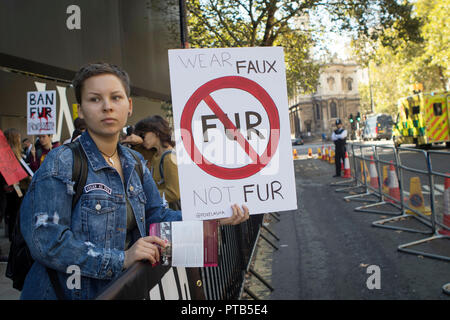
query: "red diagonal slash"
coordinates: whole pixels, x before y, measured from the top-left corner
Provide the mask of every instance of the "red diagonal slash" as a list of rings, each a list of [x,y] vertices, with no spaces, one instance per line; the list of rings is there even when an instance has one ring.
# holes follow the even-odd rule
[[[209,94],[203,99],[209,107],[222,123],[227,131],[232,134],[235,139],[253,161],[255,163],[259,163],[260,161],[258,153],[255,151],[249,143],[235,126],[211,96]]]

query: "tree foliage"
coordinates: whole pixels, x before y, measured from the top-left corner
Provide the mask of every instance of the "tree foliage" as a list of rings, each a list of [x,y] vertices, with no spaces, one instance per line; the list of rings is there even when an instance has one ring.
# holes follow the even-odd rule
[[[288,87],[290,95],[297,91],[308,93],[314,92],[318,82],[319,68],[310,55],[311,49],[314,44],[313,33],[318,30],[311,30],[310,25],[301,25],[299,21],[306,18],[316,10],[320,9],[325,10],[332,14],[334,23],[342,30],[350,31],[360,38],[364,37],[372,41],[380,41],[385,45],[395,46],[395,40],[383,32],[388,29],[393,29],[397,31],[396,35],[408,40],[420,41],[420,37],[417,33],[419,21],[411,15],[412,6],[406,2],[401,2],[397,0],[186,0],[186,5],[188,16],[189,42],[192,47],[246,47],[282,45],[285,49]]]
[[[419,30],[420,36],[414,41],[403,38],[394,27],[385,30],[385,37],[392,40],[392,46],[384,46],[382,40],[372,41],[366,37],[354,41],[353,46],[362,63],[369,66],[372,85],[373,97],[377,112],[386,112],[392,114],[396,113],[398,99],[411,94],[410,85],[422,82],[425,92],[446,90],[448,85],[449,69],[448,57],[450,52],[449,47],[450,40],[449,35],[450,31],[445,21],[449,14],[450,6],[447,0],[418,0],[413,13],[421,23]],[[368,104],[368,97],[365,93],[361,98],[362,104]],[[363,90],[369,90],[364,85],[359,88]]]

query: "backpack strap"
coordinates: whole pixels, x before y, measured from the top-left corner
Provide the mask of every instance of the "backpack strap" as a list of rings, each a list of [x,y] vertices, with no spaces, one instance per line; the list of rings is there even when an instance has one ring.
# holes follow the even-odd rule
[[[72,199],[72,210],[73,210],[82,194],[84,187],[86,183],[88,170],[88,161],[86,155],[82,149],[80,142],[77,140],[66,145],[72,150],[73,156],[72,179],[75,182],[74,187],[75,193]]]
[[[143,184],[143,170],[142,163],[139,157],[132,151],[130,151],[130,152],[134,158],[136,162],[136,163],[135,167],[141,181],[142,186]]]
[[[163,170],[164,159],[167,154],[171,153],[175,153],[173,149],[171,150],[167,150],[162,154],[159,166],[159,168],[161,179],[158,183],[159,186],[165,182]]]

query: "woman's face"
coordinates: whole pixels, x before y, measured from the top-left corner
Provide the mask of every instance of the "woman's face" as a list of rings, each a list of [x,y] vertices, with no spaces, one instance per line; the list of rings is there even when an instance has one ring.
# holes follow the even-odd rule
[[[85,120],[87,129],[91,135],[107,137],[118,135],[127,122],[128,115],[132,113],[132,99],[127,97],[126,92],[122,83],[119,78],[111,74],[104,74],[91,77],[84,81],[81,96],[81,104],[79,107],[79,117]]]
[[[142,146],[147,149],[150,149],[159,145],[160,143],[160,141],[156,134],[152,132],[146,132],[146,133],[142,135],[143,141],[143,142]]]

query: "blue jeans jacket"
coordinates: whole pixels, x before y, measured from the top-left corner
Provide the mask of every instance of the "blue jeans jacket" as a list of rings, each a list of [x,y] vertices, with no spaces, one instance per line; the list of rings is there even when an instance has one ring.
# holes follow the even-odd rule
[[[20,299],[57,299],[46,271],[46,266],[57,270],[59,281],[67,299],[93,299],[122,272],[127,228],[126,223],[126,193],[136,219],[137,227],[133,234],[134,242],[140,237],[148,235],[149,225],[156,222],[181,220],[181,212],[168,209],[164,207],[157,188],[141,154],[138,154],[144,170],[143,185],[135,168],[135,159],[129,152],[135,152],[119,144],[118,151],[122,166],[125,183],[123,183],[118,172],[107,164],[87,131],[79,138],[88,160],[88,176],[83,192],[73,211],[71,207],[73,193],[72,169],[73,159],[71,150],[64,146],[52,150],[34,176],[21,205],[21,231],[35,261],[26,278]],[[73,270],[80,270],[81,275],[78,287],[75,279]]]

